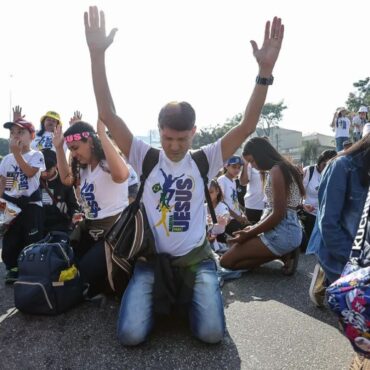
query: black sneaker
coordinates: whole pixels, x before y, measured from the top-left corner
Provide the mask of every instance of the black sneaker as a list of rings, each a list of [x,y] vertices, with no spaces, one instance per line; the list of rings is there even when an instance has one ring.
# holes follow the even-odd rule
[[[18,268],[16,267],[9,270],[7,270],[7,272],[5,276],[5,284],[12,284],[16,281],[18,280]]]

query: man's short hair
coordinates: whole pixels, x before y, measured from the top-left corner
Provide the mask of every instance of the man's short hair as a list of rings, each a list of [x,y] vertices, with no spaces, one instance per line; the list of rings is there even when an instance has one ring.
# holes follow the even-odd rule
[[[159,114],[158,121],[159,128],[162,129],[167,127],[179,131],[185,131],[193,129],[195,125],[196,116],[195,112],[193,108],[189,103],[185,102],[170,102],[165,105],[161,110]]]

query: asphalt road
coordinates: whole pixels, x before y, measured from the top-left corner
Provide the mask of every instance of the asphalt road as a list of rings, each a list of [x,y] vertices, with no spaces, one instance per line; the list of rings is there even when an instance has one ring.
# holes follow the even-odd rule
[[[103,308],[86,303],[58,317],[48,317],[24,315],[13,308],[13,288],[0,282],[0,369],[273,369],[294,369],[337,370],[349,368],[352,352],[349,342],[336,329],[336,320],[327,309],[317,309],[311,303],[307,293],[315,261],[312,256],[301,256],[297,272],[292,278],[281,275],[279,262],[272,262],[252,272],[245,273],[241,279],[225,283],[223,291],[227,324],[227,333],[222,344],[206,345],[192,338],[185,324],[174,318],[158,323],[148,342],[135,348],[125,348],[118,343],[115,333],[118,305],[112,298]],[[0,275],[5,274],[4,265],[0,263]]]

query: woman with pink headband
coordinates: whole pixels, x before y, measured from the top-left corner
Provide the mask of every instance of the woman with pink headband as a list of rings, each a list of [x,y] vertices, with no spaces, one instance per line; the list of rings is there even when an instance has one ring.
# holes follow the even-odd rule
[[[83,213],[78,215],[79,220],[75,216],[76,226],[70,237],[71,244],[74,248],[78,261],[81,278],[91,286],[87,296],[91,297],[98,293],[107,276],[107,271],[104,244],[104,235],[110,228],[123,210],[128,204],[128,169],[124,160],[116,150],[106,133],[104,124],[98,120],[97,129],[97,134],[91,125],[82,120],[71,125],[63,135],[61,125],[56,128],[53,141],[57,155],[57,164],[62,183],[71,186],[80,187],[80,191]],[[71,165],[69,167],[63,148],[65,142],[71,153],[72,159]]]

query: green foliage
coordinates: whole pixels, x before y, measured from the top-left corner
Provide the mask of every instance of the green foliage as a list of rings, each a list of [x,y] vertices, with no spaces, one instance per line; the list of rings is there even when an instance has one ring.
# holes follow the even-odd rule
[[[311,165],[316,163],[319,154],[319,150],[320,146],[319,140],[310,140],[308,141],[304,141],[303,143],[303,147],[302,154],[301,158],[304,165]]]
[[[205,145],[215,142],[220,138],[224,136],[228,131],[240,123],[242,118],[242,114],[240,113],[228,119],[224,124],[219,124],[215,126],[210,126],[206,128],[200,130],[195,136],[193,142],[192,148],[197,149]]]
[[[260,129],[257,132],[259,136],[270,136],[271,127],[278,126],[281,121],[283,117],[283,111],[288,108],[285,106],[283,101],[276,104],[272,103],[267,103],[263,106],[259,122],[257,127]]]
[[[366,106],[370,106],[370,77],[368,77],[363,80],[359,80],[359,81],[354,83],[353,85],[356,89],[356,91],[350,93],[346,103],[348,110],[353,112],[357,112],[360,106],[364,105]]]
[[[0,138],[0,156],[3,157],[9,153],[9,141],[6,139]]]

